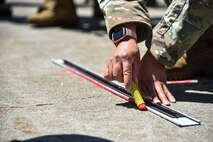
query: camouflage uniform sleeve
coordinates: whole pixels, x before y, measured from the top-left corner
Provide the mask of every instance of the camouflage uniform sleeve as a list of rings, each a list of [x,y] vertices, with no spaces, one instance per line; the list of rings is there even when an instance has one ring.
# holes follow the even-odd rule
[[[158,25],[154,28],[153,32],[152,45],[150,49],[151,52],[156,59],[163,64],[172,67],[180,57],[192,47],[192,46],[205,31],[212,25],[213,21],[213,15],[212,17],[213,9],[213,0],[173,0]]]
[[[110,39],[113,31],[117,26],[129,23],[132,23],[136,25],[137,36],[138,38],[138,42],[148,39],[151,39],[152,30],[149,17],[148,12],[143,2],[142,1],[132,0],[98,0],[99,4],[100,7],[104,15],[107,29],[108,34]]]

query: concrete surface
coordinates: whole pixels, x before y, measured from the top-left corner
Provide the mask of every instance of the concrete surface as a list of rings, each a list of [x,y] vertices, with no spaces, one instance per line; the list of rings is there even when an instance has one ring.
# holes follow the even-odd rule
[[[102,73],[106,63],[107,59],[110,55],[114,47],[107,37],[104,26],[104,22],[100,20],[90,18],[92,13],[91,8],[84,6],[79,6],[78,13],[81,18],[78,28],[57,27],[41,28],[35,28],[26,23],[26,16],[33,14],[42,0],[35,1],[31,0],[8,0],[7,2],[12,6],[13,12],[13,17],[8,19],[1,19],[0,24],[0,141],[3,142],[7,141],[24,140],[31,142],[50,141],[60,142],[77,141],[120,141],[125,142],[129,141],[158,142],[179,142],[177,141],[187,142],[191,141],[196,142],[213,142],[213,86],[212,80],[202,80],[201,83],[182,86],[178,86],[170,85],[171,91],[175,94],[178,102],[171,106],[176,109],[192,116],[202,121],[202,126],[186,127],[181,128],[149,112],[141,112],[136,109],[134,105],[129,103],[124,100],[96,87],[87,81],[58,67],[51,63],[50,58],[66,58],[77,62],[97,72]],[[151,14],[161,14],[165,9],[150,9]],[[187,90],[199,90],[201,92],[185,93],[186,89]],[[142,52],[147,49],[141,44]],[[82,1],[77,1],[80,5]]]

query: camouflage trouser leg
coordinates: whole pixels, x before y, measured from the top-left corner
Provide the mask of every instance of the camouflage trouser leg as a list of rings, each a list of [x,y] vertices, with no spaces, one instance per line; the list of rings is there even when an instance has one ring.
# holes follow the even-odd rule
[[[162,19],[159,23],[155,28],[153,34],[152,46],[150,50],[156,59],[160,61],[163,64],[169,66],[173,66],[178,59],[187,51],[192,47],[192,46],[205,31],[211,26],[213,22],[213,18],[212,14],[213,10],[213,0],[200,1],[196,0],[173,0],[167,10]]]

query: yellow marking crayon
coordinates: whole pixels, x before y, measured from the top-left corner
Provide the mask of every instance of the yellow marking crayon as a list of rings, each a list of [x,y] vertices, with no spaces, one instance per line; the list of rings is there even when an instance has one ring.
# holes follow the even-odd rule
[[[132,85],[130,90],[136,104],[139,110],[147,110],[147,108],[141,94],[140,93],[138,88],[136,84],[132,81]]]

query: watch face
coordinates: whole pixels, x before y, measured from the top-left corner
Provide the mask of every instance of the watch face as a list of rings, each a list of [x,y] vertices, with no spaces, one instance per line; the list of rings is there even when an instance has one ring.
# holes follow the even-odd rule
[[[125,28],[122,28],[117,31],[113,33],[112,38],[113,41],[117,41],[118,40],[124,36],[125,36],[126,32],[125,34]]]

